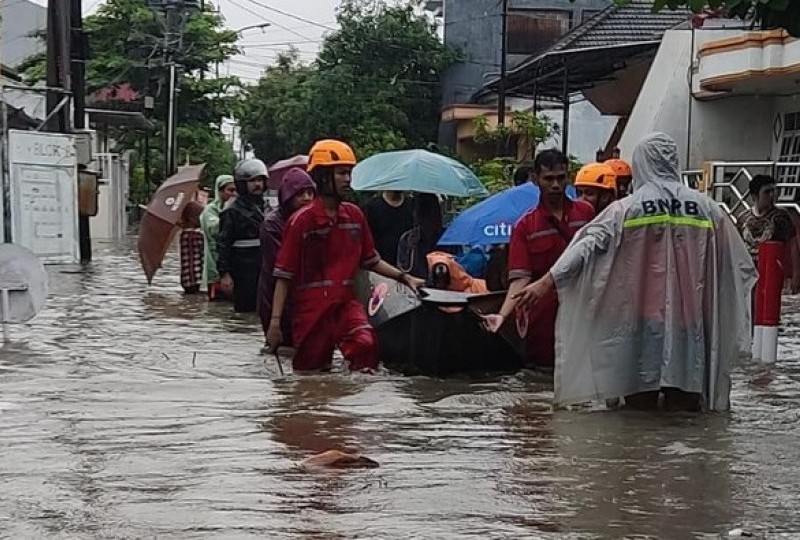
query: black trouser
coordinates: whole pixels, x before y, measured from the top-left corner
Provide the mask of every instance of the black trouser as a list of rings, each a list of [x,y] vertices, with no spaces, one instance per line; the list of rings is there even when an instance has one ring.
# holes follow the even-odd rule
[[[686,392],[676,388],[666,387],[661,389],[664,395],[664,409],[668,411],[699,411],[701,406],[701,395],[698,393]],[[653,410],[658,408],[659,391],[649,391],[625,396],[626,407],[637,410]]]
[[[261,261],[261,254],[260,247],[254,247],[238,248],[234,247],[230,271],[234,284],[234,310],[239,313],[255,312],[257,305],[258,285]]]

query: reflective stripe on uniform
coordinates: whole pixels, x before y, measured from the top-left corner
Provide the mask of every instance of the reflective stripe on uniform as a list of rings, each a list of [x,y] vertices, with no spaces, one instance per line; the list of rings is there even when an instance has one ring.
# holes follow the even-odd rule
[[[511,280],[521,279],[532,278],[532,272],[528,270],[524,269],[508,269],[508,279]]]
[[[548,229],[534,232],[526,236],[526,240],[532,240],[538,238],[559,234],[558,230],[554,228]]]
[[[235,248],[246,248],[261,247],[260,239],[243,239],[234,241],[232,246]]]
[[[282,270],[276,267],[273,272],[273,277],[280,279],[293,280],[294,276],[294,274],[293,273]]]
[[[320,281],[312,282],[301,285],[297,287],[298,290],[302,290],[318,288],[330,287],[334,285],[334,281],[330,280],[322,280]]]
[[[650,225],[668,225],[686,226],[698,228],[711,229],[714,227],[712,221],[708,219],[682,216],[674,216],[667,214],[658,214],[660,215],[647,216],[629,219],[624,221],[624,227],[629,228],[642,227]]]

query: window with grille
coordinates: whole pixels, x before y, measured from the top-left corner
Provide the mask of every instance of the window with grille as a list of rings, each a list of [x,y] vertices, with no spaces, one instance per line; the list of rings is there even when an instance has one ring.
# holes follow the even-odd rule
[[[787,163],[800,162],[800,112],[786,113],[783,118],[784,129],[781,138],[781,146],[778,161],[782,163]],[[794,184],[800,184],[800,166],[778,166],[775,171],[776,175],[776,179],[779,184],[791,183]],[[786,203],[795,202],[797,199],[797,188],[793,187],[783,187],[779,189],[777,199],[779,203]]]

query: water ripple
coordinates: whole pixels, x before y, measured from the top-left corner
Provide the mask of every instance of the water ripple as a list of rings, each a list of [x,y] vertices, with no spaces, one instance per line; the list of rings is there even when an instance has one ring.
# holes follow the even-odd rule
[[[786,298],[778,364],[771,367],[744,361],[735,372],[732,414],[699,417],[611,412],[580,413],[551,410],[552,386],[534,373],[475,381],[331,375],[302,378],[279,376],[274,360],[257,355],[262,340],[256,320],[181,294],[174,252],[152,286],[147,287],[131,245],[101,245],[91,267],[50,267],[52,293],[45,310],[29,324],[13,327],[14,342],[0,349],[0,532],[8,538],[507,538],[717,538],[736,528],[758,537],[793,538],[800,532],[800,354],[800,298]],[[304,472],[295,463],[310,454],[332,448],[361,451],[382,463],[379,469],[326,474]]]

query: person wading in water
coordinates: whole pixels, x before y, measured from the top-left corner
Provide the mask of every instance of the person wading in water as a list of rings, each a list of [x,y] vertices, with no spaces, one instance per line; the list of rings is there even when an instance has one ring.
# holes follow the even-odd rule
[[[231,206],[222,212],[220,218],[220,233],[218,247],[218,271],[221,277],[220,286],[225,295],[233,295],[235,312],[256,312],[258,282],[261,265],[261,247],[259,231],[264,218],[264,202],[263,195],[268,177],[267,167],[262,161],[255,159],[247,159],[236,165],[234,176],[238,196]]]
[[[277,281],[267,341],[274,351],[282,342],[281,319],[289,294],[292,301],[292,336],[296,350],[292,366],[297,372],[330,368],[334,348],[338,347],[353,371],[374,371],[379,365],[379,350],[376,332],[370,325],[364,308],[356,298],[354,285],[357,272],[363,268],[395,280],[415,290],[424,284],[421,280],[409,275],[382,260],[376,250],[365,216],[356,205],[342,201],[350,188],[351,172],[356,162],[355,154],[347,144],[333,139],[316,142],[310,151],[308,169],[317,186],[318,198],[311,204],[297,211],[288,222],[274,272]]]

